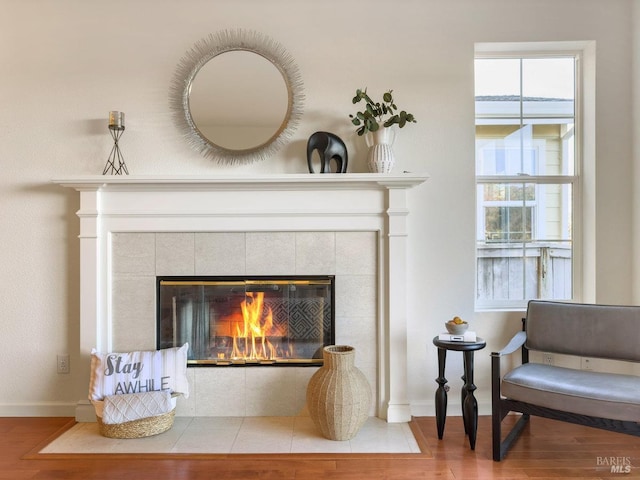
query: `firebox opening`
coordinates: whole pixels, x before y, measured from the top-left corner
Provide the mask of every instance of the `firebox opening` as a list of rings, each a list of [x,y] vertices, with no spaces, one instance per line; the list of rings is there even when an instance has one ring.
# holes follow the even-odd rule
[[[189,343],[188,366],[315,366],[323,364],[322,353],[323,347],[334,343],[335,333],[334,322],[335,276],[262,276],[240,277],[235,276],[215,277],[206,276],[170,277],[157,277],[157,348],[168,348]]]

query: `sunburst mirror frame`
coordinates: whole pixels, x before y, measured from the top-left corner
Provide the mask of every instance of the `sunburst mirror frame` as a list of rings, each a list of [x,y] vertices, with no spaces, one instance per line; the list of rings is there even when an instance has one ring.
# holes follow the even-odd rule
[[[304,99],[302,78],[293,58],[280,43],[256,31],[236,29],[219,31],[211,34],[197,42],[181,59],[176,70],[170,90],[170,104],[178,127],[190,145],[206,157],[216,160],[220,163],[235,164],[248,163],[265,160],[287,143],[298,126],[303,111]],[[288,100],[288,106],[284,120],[276,132],[266,142],[251,148],[234,150],[217,145],[204,136],[194,123],[189,106],[189,97],[192,84],[197,74],[205,64],[218,55],[233,51],[248,51],[261,56],[273,64],[280,72],[286,85]]]

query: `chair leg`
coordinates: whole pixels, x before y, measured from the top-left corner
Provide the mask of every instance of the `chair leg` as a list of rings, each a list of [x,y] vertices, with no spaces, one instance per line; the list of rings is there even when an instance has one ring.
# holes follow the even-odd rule
[[[493,457],[494,461],[499,461],[503,458],[520,435],[525,426],[527,425],[530,417],[529,414],[522,414],[514,426],[505,438],[505,440],[498,444],[497,453],[496,450],[495,444],[494,442],[494,446]],[[494,438],[495,443],[495,437]]]
[[[504,417],[502,413],[502,405],[500,389],[500,356],[492,356],[491,360],[492,366],[492,438],[493,460],[496,461],[501,461],[501,422]]]
[[[501,425],[502,417],[500,414],[500,408],[496,406],[494,401],[492,409],[492,439],[493,461],[499,461],[502,459],[501,450]]]

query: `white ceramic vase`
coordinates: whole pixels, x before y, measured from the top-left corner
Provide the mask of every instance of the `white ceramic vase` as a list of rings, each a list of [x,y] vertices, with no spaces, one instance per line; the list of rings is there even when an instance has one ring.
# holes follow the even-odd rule
[[[366,143],[369,148],[367,160],[370,172],[375,173],[390,173],[395,163],[395,159],[392,146],[395,140],[396,133],[394,127],[380,127],[377,131],[367,133],[365,136]]]

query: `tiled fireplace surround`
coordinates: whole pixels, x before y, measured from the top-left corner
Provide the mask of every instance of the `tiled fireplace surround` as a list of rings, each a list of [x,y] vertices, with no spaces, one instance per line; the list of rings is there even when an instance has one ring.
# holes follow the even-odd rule
[[[155,309],[156,275],[336,275],[336,343],[356,346],[356,365],[365,373],[372,387],[374,401],[370,413],[391,422],[407,422],[411,415],[406,386],[406,264],[408,189],[425,181],[427,176],[406,174],[398,175],[357,174],[299,175],[290,174],[243,178],[233,177],[78,177],[53,181],[80,191],[81,319],[81,353],[88,358],[91,347],[103,351],[155,349]],[[188,369],[191,393],[190,399],[179,399],[177,416],[284,416],[304,414],[306,384],[317,367],[221,367]],[[78,421],[93,417],[88,401],[79,400],[76,411]]]
[[[191,233],[119,233],[112,235],[113,347],[115,351],[155,349],[156,324],[155,315],[156,275],[297,275],[336,274],[336,342],[356,346],[358,367],[365,373],[375,392],[376,383],[376,279],[377,239],[373,232],[249,232]],[[306,386],[310,377],[317,369],[313,367],[200,367],[188,369],[191,394],[188,400],[179,402],[176,414],[192,416],[290,416],[299,414],[304,409]]]

